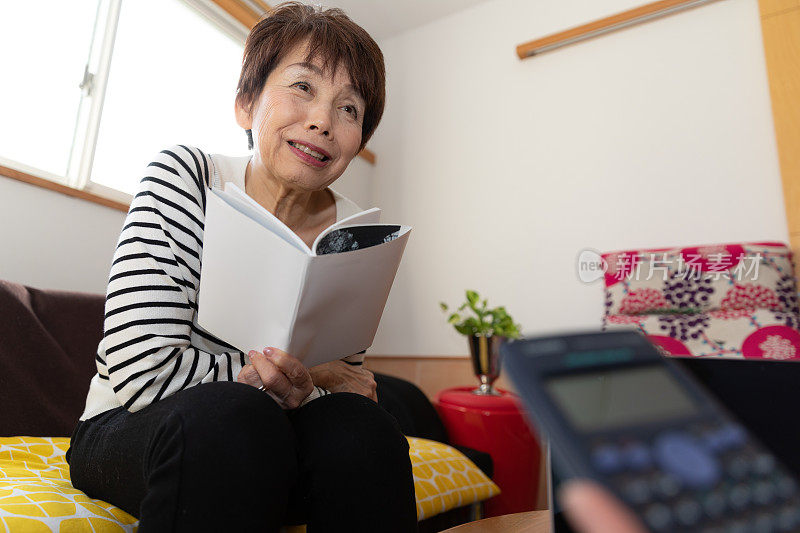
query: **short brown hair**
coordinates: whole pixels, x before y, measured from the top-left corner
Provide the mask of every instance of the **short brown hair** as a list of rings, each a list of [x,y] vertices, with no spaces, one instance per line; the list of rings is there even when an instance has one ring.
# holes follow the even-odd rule
[[[376,128],[382,116],[385,103],[385,69],[383,55],[378,45],[366,31],[351,20],[341,9],[335,8],[324,9],[292,1],[277,5],[260,20],[250,31],[245,44],[242,68],[237,88],[236,100],[244,109],[249,109],[259,96],[270,73],[290,50],[305,39],[309,40],[309,50],[306,61],[311,62],[316,56],[323,60],[323,69],[331,68],[333,73],[341,65],[348,71],[353,85],[365,103],[362,127],[361,149],[365,146]],[[248,129],[249,148],[252,148],[252,135]]]

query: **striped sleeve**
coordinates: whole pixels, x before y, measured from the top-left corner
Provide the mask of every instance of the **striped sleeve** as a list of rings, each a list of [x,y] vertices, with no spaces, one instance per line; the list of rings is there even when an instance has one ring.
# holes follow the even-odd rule
[[[312,392],[301,402],[299,408],[314,400],[326,395],[331,394],[331,392],[321,387],[314,386]]]
[[[245,362],[243,353],[195,328],[193,321],[197,307],[206,195],[210,164],[207,155],[197,149],[180,145],[161,151],[148,166],[128,212],[113,259],[106,296],[103,349],[109,380],[117,397],[125,408],[133,412],[174,393],[202,382],[235,379]],[[193,332],[205,341],[206,346],[220,346],[220,353],[210,353],[192,344]]]

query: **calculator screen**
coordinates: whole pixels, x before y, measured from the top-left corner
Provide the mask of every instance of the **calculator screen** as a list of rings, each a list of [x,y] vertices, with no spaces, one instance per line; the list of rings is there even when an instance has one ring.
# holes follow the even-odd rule
[[[660,364],[641,367],[614,369],[553,377],[546,381],[547,388],[574,427],[581,431],[591,431],[660,421],[695,414],[696,410],[691,399]]]

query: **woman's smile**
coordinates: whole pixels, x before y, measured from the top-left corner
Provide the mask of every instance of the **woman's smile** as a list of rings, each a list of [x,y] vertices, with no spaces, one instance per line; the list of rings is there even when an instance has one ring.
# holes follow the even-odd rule
[[[290,149],[298,158],[312,166],[319,168],[325,167],[331,159],[330,155],[325,151],[314,144],[291,140],[286,142]]]

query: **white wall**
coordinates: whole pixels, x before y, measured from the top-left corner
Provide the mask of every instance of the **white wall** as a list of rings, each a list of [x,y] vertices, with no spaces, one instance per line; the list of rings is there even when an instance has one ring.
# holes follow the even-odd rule
[[[104,293],[112,256],[126,214],[122,212],[0,176],[0,278],[41,288],[71,290]]]
[[[577,253],[586,247],[601,250],[755,240],[788,240],[756,0],[725,0],[522,61],[516,57],[515,45],[641,4],[640,0],[493,0],[382,42],[389,76],[387,111],[370,147],[379,155],[373,185],[374,203],[384,209],[384,219],[415,226],[371,353],[422,355],[467,353],[465,341],[446,324],[436,302],[459,303],[465,288],[475,288],[495,304],[505,304],[527,333],[599,325],[603,309],[601,284],[582,285],[574,272]]]
[[[373,206],[373,195],[372,186],[374,178],[375,167],[360,157],[356,157],[350,164],[344,174],[330,187],[339,193],[349,198],[363,209],[367,209]]]
[[[0,278],[41,288],[45,288],[105,293],[110,264],[126,213],[0,176]],[[374,167],[357,157],[332,187],[365,208],[371,207],[371,176]]]

